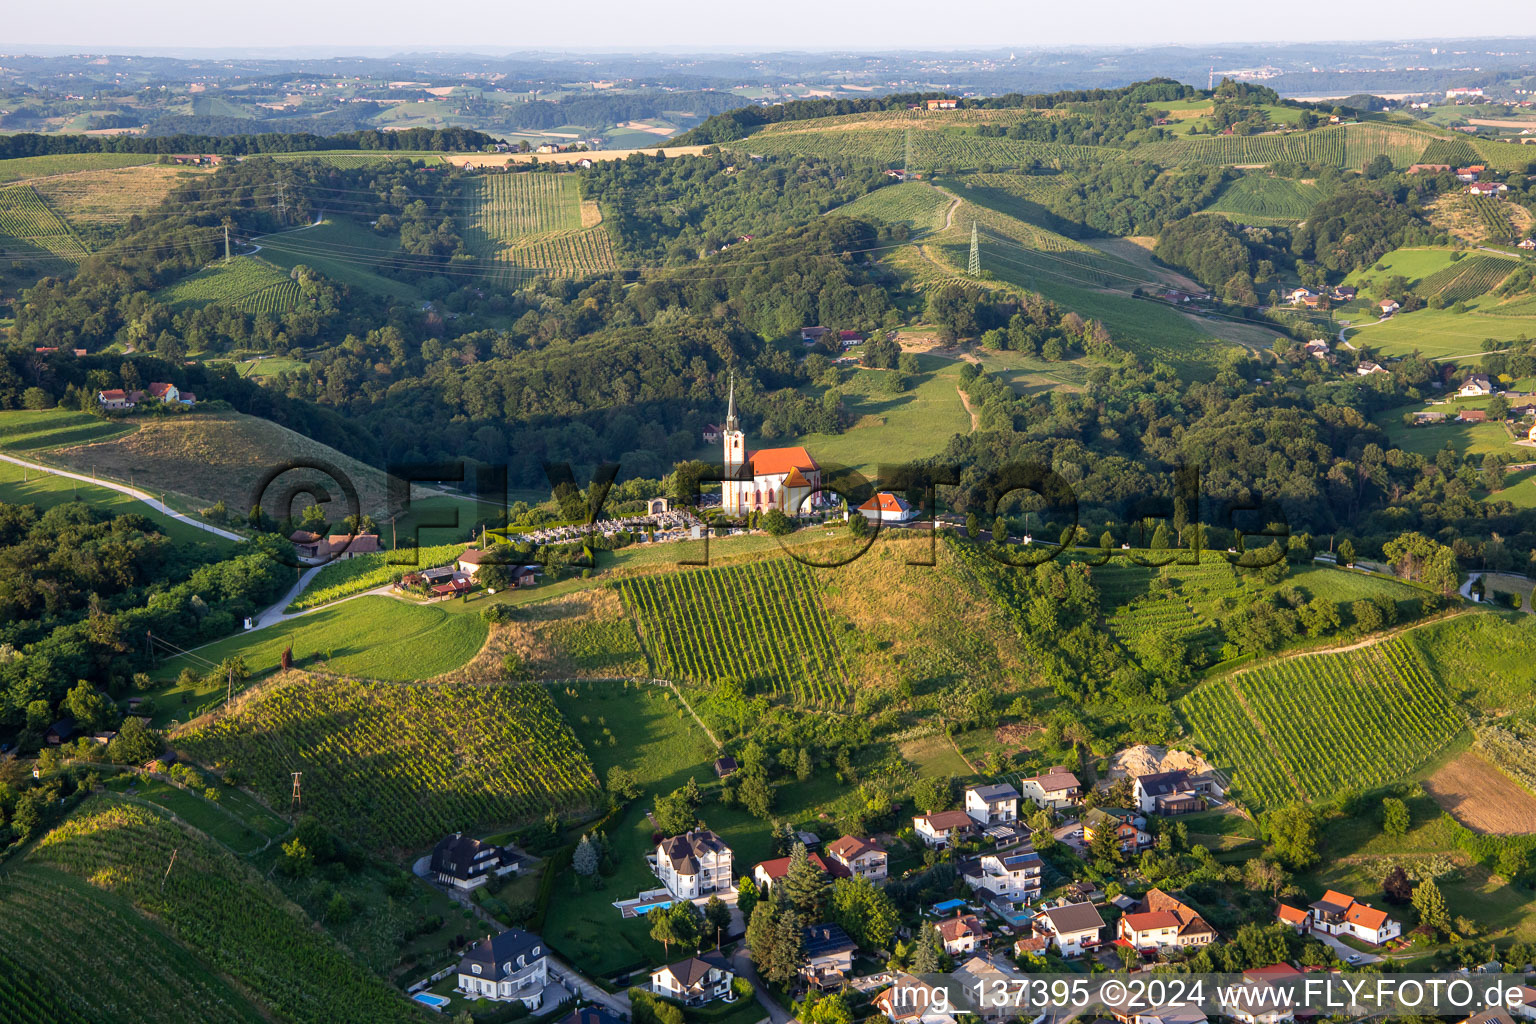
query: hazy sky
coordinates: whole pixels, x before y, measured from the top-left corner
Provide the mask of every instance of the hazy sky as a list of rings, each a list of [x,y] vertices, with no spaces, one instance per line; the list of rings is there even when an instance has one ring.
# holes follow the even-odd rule
[[[451,49],[503,52],[541,48],[588,49],[856,50],[1194,43],[1278,40],[1377,40],[1495,34],[1506,37],[1536,35],[1536,5],[1525,1],[1479,9],[1489,16],[1468,20],[1440,0],[1297,0],[1281,5],[1247,3],[1243,0],[1102,0],[1068,3],[1033,0],[969,0],[959,3],[907,0],[774,0],[758,4],[733,0],[500,0],[326,0],[300,5],[230,3],[219,0],[65,0],[61,3],[8,3],[0,52],[24,52],[30,43],[96,52],[130,52],[164,48],[321,47],[345,54],[354,48]]]

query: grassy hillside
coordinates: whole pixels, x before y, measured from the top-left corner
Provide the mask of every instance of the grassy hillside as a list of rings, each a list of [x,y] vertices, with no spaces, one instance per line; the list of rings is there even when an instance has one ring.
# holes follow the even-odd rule
[[[944,225],[944,213],[954,201],[951,196],[930,184],[922,182],[904,182],[899,184],[879,189],[837,209],[834,213],[846,216],[904,224],[918,234],[940,230]]]
[[[258,257],[238,256],[227,262],[215,263],[161,291],[157,298],[178,310],[213,303],[242,312],[280,314],[296,307],[300,300],[299,286],[287,272]]]
[[[89,253],[76,233],[52,211],[30,184],[20,184],[0,188],[0,245],[12,258],[38,261],[55,273],[67,272],[77,266]]]
[[[129,217],[152,208],[168,196],[173,189],[189,179],[212,173],[211,169],[142,163],[135,166],[78,170],[35,179],[29,183],[48,205],[71,225],[77,228],[103,229],[108,232],[121,228]],[[0,162],[0,173],[8,165],[24,161]]]
[[[270,421],[234,412],[192,413],[167,417],[139,418],[137,431],[99,442],[62,448],[53,457],[73,469],[132,483],[146,490],[183,495],[201,508],[222,501],[233,515],[242,515],[256,501],[258,488],[267,473],[292,463],[318,462],[333,465],[351,480],[363,511],[382,516],[388,496],[383,472]],[[292,485],[311,480],[332,497],[325,509],[335,522],[351,512],[336,482],[317,471],[286,471],[265,496],[267,512],[281,519],[289,510],[277,508],[277,498]]]
[[[408,302],[419,301],[420,295],[412,285],[379,274],[375,270],[400,254],[397,240],[382,237],[361,224],[344,217],[332,217],[317,225],[259,237],[256,242],[261,248],[261,258],[286,271],[304,263],[333,281],[390,298]]]
[[[22,180],[81,171],[118,168],[155,163],[158,158],[152,154],[94,153],[90,154],[65,154],[15,158],[0,161],[0,182]]]
[[[1293,224],[1305,218],[1313,206],[1324,198],[1323,192],[1314,184],[1250,172],[1231,183],[1205,212],[1220,213],[1239,223],[1264,226]]]

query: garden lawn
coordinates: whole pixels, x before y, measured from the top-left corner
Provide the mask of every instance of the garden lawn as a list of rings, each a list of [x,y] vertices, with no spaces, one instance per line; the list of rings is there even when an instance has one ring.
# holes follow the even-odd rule
[[[1515,446],[1507,430],[1499,423],[1467,423],[1448,421],[1443,423],[1408,426],[1402,420],[1406,412],[1422,411],[1431,408],[1423,405],[1398,406],[1372,416],[1372,422],[1385,432],[1393,445],[1403,450],[1432,458],[1449,442],[1459,455],[1504,452],[1518,457],[1519,461],[1535,461],[1536,451]],[[1459,407],[1453,404],[1433,407],[1433,411],[1446,411],[1453,416]]]

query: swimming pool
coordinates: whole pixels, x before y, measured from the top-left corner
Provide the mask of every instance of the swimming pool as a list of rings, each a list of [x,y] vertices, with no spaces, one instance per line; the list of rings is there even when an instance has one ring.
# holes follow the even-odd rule
[[[449,998],[428,992],[419,992],[412,996],[413,1000],[437,1010],[442,1011],[450,1002]]]
[[[932,909],[935,913],[944,914],[948,912],[966,906],[965,900],[960,899],[953,899],[933,904]]]

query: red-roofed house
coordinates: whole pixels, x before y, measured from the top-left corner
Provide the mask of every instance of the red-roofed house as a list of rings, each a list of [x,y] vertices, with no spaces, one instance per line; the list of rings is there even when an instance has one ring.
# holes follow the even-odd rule
[[[760,888],[771,889],[773,884],[786,877],[792,857],[786,856],[758,863],[753,870],[753,878]],[[825,875],[841,874],[827,864],[819,854],[813,852],[808,855],[810,863]]]
[[[905,523],[916,517],[917,511],[906,501],[893,493],[881,491],[857,507],[857,511],[871,522],[890,523]]]
[[[193,394],[181,391],[173,384],[162,382],[152,382],[147,385],[146,392],[149,397],[167,404],[181,404],[189,406],[195,404],[196,398]]]
[[[977,822],[963,810],[951,810],[917,816],[913,818],[914,830],[927,846],[935,848],[943,848],[977,831]]]
[[[1154,954],[1161,949],[1177,947],[1178,919],[1167,910],[1123,914],[1119,922],[1116,944],[1133,948],[1144,954]]]
[[[117,411],[134,408],[135,401],[129,394],[122,389],[109,389],[98,392],[98,403],[103,409]]]
[[[973,915],[962,915],[958,915],[940,922],[937,927],[945,953],[952,956],[973,952],[990,937],[990,933],[979,919]]]
[[[1383,911],[1357,901],[1352,896],[1329,889],[1322,899],[1311,904],[1311,928],[1332,935],[1348,934],[1374,944],[1381,944],[1401,934],[1400,923],[1392,919]]]
[[[832,861],[842,865],[851,876],[867,878],[875,882],[884,881],[887,877],[888,856],[885,850],[870,841],[851,836],[843,836],[828,846],[826,852]]]
[[[1278,921],[1289,925],[1298,933],[1305,931],[1309,925],[1310,913],[1307,909],[1297,908],[1283,903],[1278,907],[1276,916]]]

